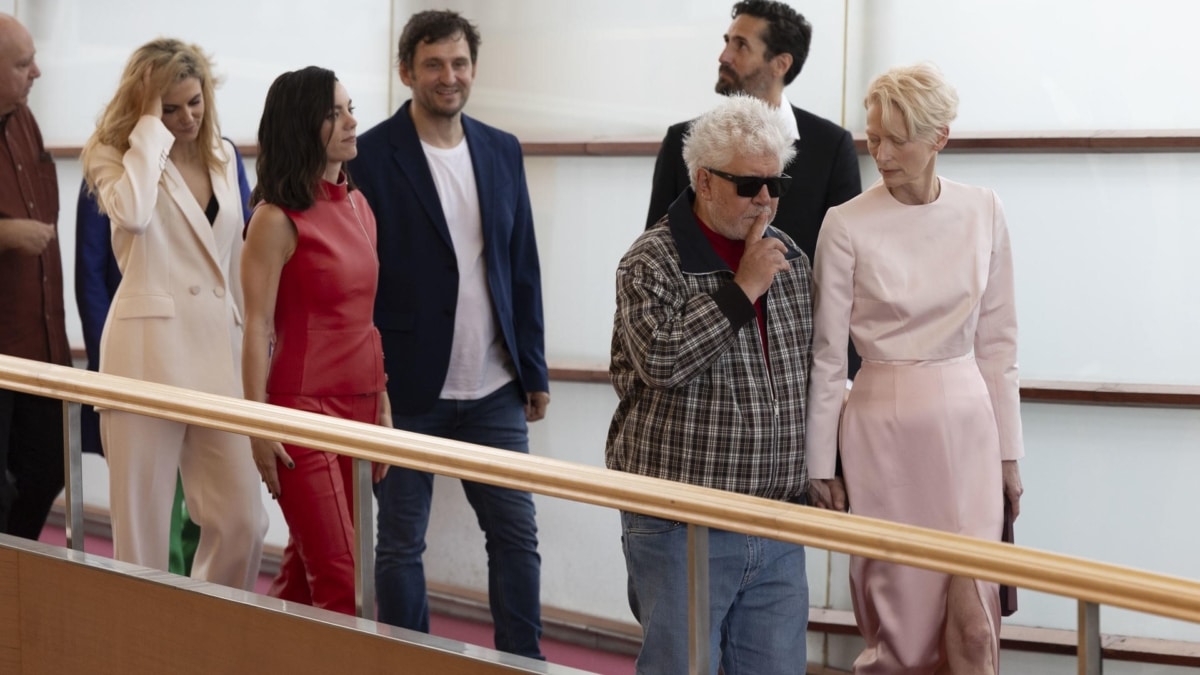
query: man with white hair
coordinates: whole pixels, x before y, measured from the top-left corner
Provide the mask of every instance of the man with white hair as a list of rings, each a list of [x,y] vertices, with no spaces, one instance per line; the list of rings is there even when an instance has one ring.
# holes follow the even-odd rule
[[[736,94],[694,122],[682,147],[691,185],[669,208],[667,217],[641,235],[619,263],[610,375],[620,400],[608,433],[605,462],[609,468],[782,501],[804,503],[808,482],[804,451],[804,422],[812,327],[809,260],[788,236],[769,224],[792,179],[781,172],[796,153],[787,129],[767,104],[756,98]],[[709,535],[710,647],[714,674],[719,663],[726,673],[794,673],[805,669],[808,597],[803,546],[714,529]],[[643,628],[643,644],[637,663],[638,673],[687,673],[687,537],[685,524],[623,511],[623,543],[630,580],[630,605]]]
[[[34,81],[41,74],[35,60],[35,47],[29,31],[11,15],[0,14],[0,318],[0,354],[70,366],[63,305],[61,258],[55,234],[59,205],[55,165],[44,147],[40,130],[26,102]],[[0,532],[36,540],[63,484],[62,403],[56,400],[0,389]]]

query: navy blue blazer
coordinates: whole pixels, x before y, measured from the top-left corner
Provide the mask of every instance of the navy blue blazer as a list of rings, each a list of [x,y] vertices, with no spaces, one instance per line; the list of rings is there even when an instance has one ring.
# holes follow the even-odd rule
[[[439,197],[410,113],[411,100],[390,117],[358,137],[358,156],[348,164],[348,171],[372,208],[377,220],[380,276],[374,320],[381,333],[390,400],[395,415],[418,415],[429,411],[438,399],[449,368],[459,282],[457,260]],[[520,145],[515,136],[462,115],[479,197],[488,281],[495,316],[523,392],[549,391],[544,349],[544,325],[539,261]]]
[[[121,280],[121,274],[111,247],[111,225],[107,216],[99,212],[95,198],[88,194],[85,180],[81,185],[77,203],[75,245],[75,297],[81,320],[87,357],[87,368],[92,371],[98,371],[100,340],[112,299]],[[85,406],[81,419],[83,451],[100,453],[98,422],[90,406]],[[251,193],[241,155],[234,147],[244,220],[248,222],[251,212],[249,201]]]

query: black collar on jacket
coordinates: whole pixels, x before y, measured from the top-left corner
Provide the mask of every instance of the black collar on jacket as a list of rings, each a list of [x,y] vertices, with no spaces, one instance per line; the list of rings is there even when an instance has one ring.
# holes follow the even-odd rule
[[[716,252],[704,234],[699,228],[693,206],[696,195],[692,188],[688,186],[676,199],[669,208],[667,216],[668,226],[680,258],[680,267],[682,272],[692,274],[703,274],[721,271],[732,271]],[[774,226],[768,226],[765,235],[780,240],[786,246],[785,257],[789,261],[804,255],[793,242]]]

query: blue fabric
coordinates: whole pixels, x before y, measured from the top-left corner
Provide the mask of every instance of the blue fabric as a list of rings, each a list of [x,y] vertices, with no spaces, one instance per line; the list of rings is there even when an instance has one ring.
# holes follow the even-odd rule
[[[111,247],[111,225],[107,216],[101,213],[94,197],[88,193],[86,180],[82,182],[77,202],[75,249],[75,297],[83,329],[88,370],[98,371],[100,339],[112,299],[121,280],[121,274]],[[81,413],[81,441],[83,452],[101,453],[98,417],[91,406],[83,405]],[[241,155],[234,147],[244,221],[248,222],[252,211],[249,205],[251,191]]]
[[[806,666],[806,634],[809,603],[803,546],[719,530],[709,530],[710,663],[712,675],[716,675],[718,666],[725,675],[764,675],[804,673]],[[643,627],[643,644],[637,660],[638,675],[672,675],[688,672],[687,524],[622,511],[623,545],[628,570],[631,608]]]
[[[82,323],[89,370],[98,370],[100,338],[112,298],[122,277],[112,251],[109,219],[99,212],[97,201],[88,193],[86,181],[81,184],[77,203],[75,249],[75,284],[76,300]]]
[[[456,256],[435,185],[410,114],[410,102],[406,102],[394,116],[358,136],[358,155],[347,168],[376,215],[381,268],[374,320],[382,335],[391,404],[396,415],[424,414],[436,403],[449,368],[459,282]],[[462,115],[479,197],[489,290],[498,326],[516,369],[522,393],[549,391],[544,352],[544,331],[539,260],[520,144],[514,136]]]
[[[498,650],[540,659],[540,571],[534,503],[529,493],[463,480],[463,488],[484,533],[488,562],[489,600],[495,628],[495,645]],[[433,474],[393,466],[375,489],[379,507],[375,572],[379,621],[428,633],[429,613],[422,558],[432,498]],[[399,429],[524,453],[529,451],[522,393],[515,381],[485,397],[474,401],[438,400],[432,411],[422,415],[393,417],[393,424]]]

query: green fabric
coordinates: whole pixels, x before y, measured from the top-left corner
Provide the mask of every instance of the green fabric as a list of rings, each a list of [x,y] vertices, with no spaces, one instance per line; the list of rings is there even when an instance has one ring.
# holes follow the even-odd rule
[[[169,546],[169,572],[185,576],[189,576],[200,536],[200,527],[188,517],[181,477],[177,476],[177,484],[171,518],[171,522]]]

